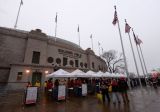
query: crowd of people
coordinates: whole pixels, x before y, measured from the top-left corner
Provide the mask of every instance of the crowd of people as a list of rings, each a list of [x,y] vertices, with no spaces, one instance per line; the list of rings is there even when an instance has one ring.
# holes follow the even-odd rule
[[[96,94],[101,95],[101,99],[103,103],[105,103],[107,98],[108,103],[112,102],[114,104],[123,102],[124,103],[128,103],[129,101],[127,90],[129,89],[127,81],[127,79],[123,77],[119,78],[84,78],[80,78],[56,79],[53,82],[53,79],[51,78],[44,83],[43,86],[45,91],[45,93],[47,93],[51,95],[53,95],[54,92],[56,97],[58,94],[58,86],[61,85],[65,85],[66,89],[66,97],[68,98],[73,95],[76,96],[82,96],[82,84],[86,84],[87,86],[87,93],[90,94]],[[139,86],[139,82],[138,79],[130,79],[130,84],[132,88],[135,87]],[[156,85],[157,86],[160,80],[160,78],[158,81],[158,78],[151,78],[147,80],[150,83],[154,86]],[[37,80],[33,86],[37,86],[39,89],[42,85],[39,80]],[[145,83],[145,79],[141,79],[142,85],[146,85]],[[27,87],[29,87],[33,85],[29,82],[28,81]]]
[[[65,85],[66,89],[66,97],[69,97],[71,95],[78,96],[82,96],[82,84],[87,84],[87,88],[88,94],[101,94],[102,96],[103,103],[105,103],[106,99],[107,99],[110,104],[110,100],[111,101],[115,104],[117,103],[121,103],[122,102],[121,100],[122,98],[124,103],[128,103],[129,101],[127,93],[128,88],[128,84],[127,83],[126,78],[120,78],[114,79],[102,78],[94,79],[82,78],[72,79],[68,78],[67,80],[63,79],[62,80],[56,79],[54,82],[51,77],[47,82],[46,80],[44,84],[45,90],[45,92],[54,94],[53,93],[53,91],[57,91],[59,85]]]
[[[98,92],[102,94],[102,100],[104,104],[105,102],[106,97],[108,101],[109,104],[112,99],[113,104],[120,103],[121,103],[121,96],[124,103],[128,103],[129,101],[127,93],[128,87],[128,86],[127,82],[125,78],[120,78],[118,79],[100,79],[99,82],[100,86],[98,87],[100,87]]]

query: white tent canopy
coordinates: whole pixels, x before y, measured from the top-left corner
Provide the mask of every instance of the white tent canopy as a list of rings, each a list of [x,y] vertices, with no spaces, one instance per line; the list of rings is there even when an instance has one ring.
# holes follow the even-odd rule
[[[85,78],[91,77],[95,77],[100,78],[101,77],[116,78],[123,77],[127,77],[127,76],[123,74],[113,73],[106,72],[104,73],[101,71],[100,71],[96,73],[90,70],[89,71],[85,73],[82,71],[78,69],[75,70],[71,73],[68,72],[62,69],[61,69],[57,70],[57,71],[52,73],[48,75],[45,76],[48,78],[59,78],[74,77],[87,77]]]
[[[70,74],[71,76],[78,77],[89,77],[91,76],[87,75],[82,71],[78,69],[75,70],[71,73]]]
[[[94,72],[90,70],[84,74],[88,75],[92,75],[96,73]]]
[[[126,78],[128,77],[124,74],[119,74],[120,77],[124,77]]]
[[[61,69],[57,70],[57,71],[50,74],[45,77],[50,78],[58,77],[60,78],[61,77],[70,77],[69,72],[66,71],[62,69]]]
[[[112,73],[111,72],[110,77],[115,78],[125,77],[126,79],[127,76],[123,74],[116,73]]]
[[[106,71],[103,75],[103,77],[109,77],[107,78],[111,77],[111,73],[107,72]]]
[[[125,77],[126,79],[127,76],[123,74],[115,73],[113,73],[105,72],[103,76],[104,77],[112,78],[116,78]]]
[[[100,71],[94,74],[92,74],[92,77],[103,77],[104,73]]]

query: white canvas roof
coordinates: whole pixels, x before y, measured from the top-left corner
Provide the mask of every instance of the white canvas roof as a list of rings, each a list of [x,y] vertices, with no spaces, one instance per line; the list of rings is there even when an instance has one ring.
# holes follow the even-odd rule
[[[78,69],[77,69],[71,73],[70,74],[71,76],[78,77],[88,77],[84,72]]]
[[[92,75],[92,77],[103,77],[104,73],[100,71]]]
[[[62,69],[61,69],[57,70],[57,71],[50,74],[46,76],[47,78],[60,77],[70,77],[69,72],[66,71]]]
[[[96,73],[94,72],[90,70],[84,74],[88,75],[92,75]]]
[[[107,78],[112,77],[111,73],[107,72],[106,72],[105,72],[103,76],[105,77],[109,77]]]

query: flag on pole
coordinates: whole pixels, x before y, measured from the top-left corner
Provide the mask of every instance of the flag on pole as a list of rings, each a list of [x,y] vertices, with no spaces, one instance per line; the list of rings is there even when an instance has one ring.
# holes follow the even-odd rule
[[[142,40],[138,38],[138,35],[137,38],[137,43],[139,46],[142,42]]]
[[[55,22],[57,23],[57,14],[56,12]]]
[[[98,46],[100,46],[100,43],[98,41]]]
[[[79,32],[79,26],[78,24],[77,32]]]
[[[102,52],[103,55],[103,48],[101,46]]]
[[[136,38],[134,31],[133,34],[134,40],[137,46],[138,43],[137,40],[137,36]]]
[[[138,38],[138,35],[137,38],[134,32],[133,31],[134,40],[136,44],[136,45],[140,45],[142,42],[142,40]]]
[[[125,25],[125,33],[130,33],[130,30],[131,28],[128,24],[127,22]]]
[[[23,5],[23,0],[21,0],[21,5]]]
[[[118,23],[117,11],[115,9],[114,18],[112,24],[115,25],[116,25],[117,21]]]
[[[92,33],[90,36],[91,40],[92,38]]]

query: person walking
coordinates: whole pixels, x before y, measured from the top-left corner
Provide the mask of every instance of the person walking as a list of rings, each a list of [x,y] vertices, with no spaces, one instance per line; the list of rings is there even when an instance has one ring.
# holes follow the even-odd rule
[[[49,82],[45,81],[44,84],[44,92],[47,93],[47,83]]]
[[[31,82],[28,81],[27,85],[25,86],[27,87],[31,87],[32,86]]]
[[[111,83],[112,89],[112,96],[113,104],[116,104],[116,100],[119,104],[120,102],[120,100],[118,90],[118,83],[116,79],[112,79]]]
[[[100,87],[102,92],[102,96],[103,104],[105,103],[105,95],[107,98],[109,104],[110,102],[110,98],[108,92],[108,87],[107,82],[106,84],[103,80],[101,83],[101,86]]]
[[[128,103],[129,101],[127,92],[128,88],[128,85],[126,79],[125,81],[125,77],[124,79],[123,77],[119,79],[118,83],[119,89],[120,94],[121,93],[123,100],[124,103]]]
[[[34,86],[38,87],[38,89],[41,85],[39,80],[36,80],[36,82]]]

